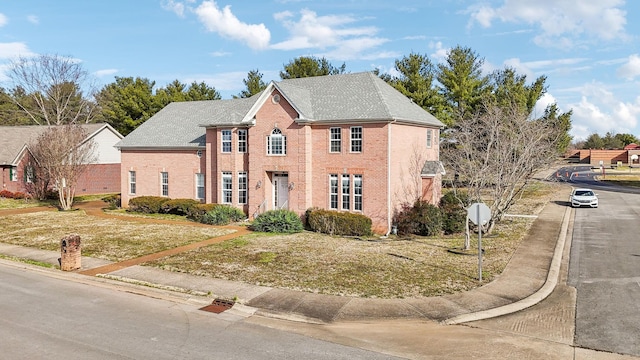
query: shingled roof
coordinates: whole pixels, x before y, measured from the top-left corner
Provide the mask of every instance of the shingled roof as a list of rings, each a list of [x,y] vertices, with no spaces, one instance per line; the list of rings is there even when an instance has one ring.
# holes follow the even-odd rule
[[[15,166],[19,156],[24,147],[31,142],[36,140],[40,134],[41,134],[51,126],[39,125],[31,125],[29,126],[0,126],[0,165],[10,165]],[[99,123],[95,124],[86,124],[80,125],[86,130],[90,136],[102,128],[107,125],[103,123]]]
[[[169,104],[119,142],[115,147],[126,148],[165,148],[204,147],[206,127],[252,125],[255,114],[274,89],[278,90],[299,113],[298,122],[318,123],[384,121],[397,121],[442,128],[444,124],[371,72],[291,79],[270,83],[264,91],[250,98],[238,99],[179,102]]]

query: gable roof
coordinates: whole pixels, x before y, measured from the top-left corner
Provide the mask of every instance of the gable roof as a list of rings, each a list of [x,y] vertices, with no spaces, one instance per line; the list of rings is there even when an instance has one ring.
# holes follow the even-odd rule
[[[377,76],[370,72],[291,79],[270,83],[264,91],[249,98],[239,99],[197,101],[171,103],[137,128],[115,146],[121,148],[164,148],[205,147],[206,127],[253,125],[255,115],[265,102],[269,100],[273,91],[277,90],[298,113],[298,123],[345,123],[395,121],[418,125],[442,128],[444,124]]]
[[[30,125],[26,126],[0,126],[0,165],[8,165],[15,166],[20,159],[21,155],[24,151],[26,146],[31,142],[36,140],[41,134],[52,126],[40,125]],[[87,140],[94,136],[104,128],[106,128],[114,133],[122,139],[122,135],[106,123],[97,123],[95,124],[84,124],[80,125],[88,132]]]

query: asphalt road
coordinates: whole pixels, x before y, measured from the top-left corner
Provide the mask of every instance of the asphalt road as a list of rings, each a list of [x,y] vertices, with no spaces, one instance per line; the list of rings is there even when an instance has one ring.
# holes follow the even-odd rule
[[[198,310],[198,306],[134,294],[109,288],[65,280],[0,262],[0,359],[42,359],[46,358],[79,359],[394,359],[391,356],[315,339],[245,322],[243,317],[237,315],[215,314]]]
[[[568,285],[577,288],[577,295],[575,341],[576,346],[638,356],[640,355],[640,195],[620,188],[599,185],[593,182],[587,181],[574,185],[594,188],[599,195],[599,209],[584,208],[576,209],[569,269]]]

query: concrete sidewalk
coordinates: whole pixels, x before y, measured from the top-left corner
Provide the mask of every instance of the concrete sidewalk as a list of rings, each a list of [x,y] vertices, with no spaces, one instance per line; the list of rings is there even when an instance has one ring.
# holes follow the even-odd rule
[[[546,205],[533,224],[527,236],[517,250],[501,275],[495,280],[488,284],[470,291],[437,297],[400,299],[372,299],[325,295],[259,286],[161,270],[129,263],[124,265],[87,257],[82,257],[82,267],[78,273],[176,291],[198,299],[210,301],[214,298],[237,300],[234,309],[271,317],[315,323],[328,323],[346,320],[410,319],[429,320],[452,324],[474,321],[498,316],[518,311],[536,304],[551,294],[557,283],[571,209],[558,199]],[[0,243],[0,253],[58,265],[59,252],[45,251]],[[94,208],[87,211],[95,212]]]

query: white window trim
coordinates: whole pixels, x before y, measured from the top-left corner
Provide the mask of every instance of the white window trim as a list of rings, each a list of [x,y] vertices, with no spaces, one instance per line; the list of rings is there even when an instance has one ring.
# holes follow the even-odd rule
[[[342,129],[339,127],[331,127],[329,130],[329,152],[332,153],[341,153],[342,145]],[[337,150],[333,150],[334,141],[336,144],[338,149]],[[334,138],[334,134],[337,135],[337,138]],[[333,130],[337,130],[336,134]]]
[[[271,133],[267,137],[267,156],[286,156],[286,137],[279,128],[274,128]],[[282,153],[273,153],[273,144],[272,139],[276,138],[281,139],[281,143]]]
[[[232,204],[233,200],[233,179],[232,172],[224,171],[222,173],[221,189],[222,193],[221,203],[226,204]],[[230,201],[227,201],[227,198],[231,198]],[[225,187],[228,183],[229,187],[227,188]]]
[[[352,185],[353,189],[353,210],[355,211],[359,211],[359,212],[363,211],[363,189],[363,175],[359,174],[354,174],[353,177]],[[358,187],[360,190],[360,194],[356,194],[356,190]],[[359,201],[360,207],[358,210],[356,205]],[[359,179],[359,186],[357,186],[356,178],[357,179]]]
[[[238,152],[241,153],[247,153],[248,151],[248,133],[247,129],[239,129],[237,130],[238,138]],[[242,141],[240,134],[244,134],[244,138]],[[241,144],[243,144],[244,150],[243,152],[241,149]]]
[[[351,153],[362,153],[363,149],[363,128],[360,126],[353,126],[351,127],[350,128],[350,141],[349,148]],[[354,143],[355,141],[359,142],[359,145],[360,149],[358,150],[354,150]],[[359,138],[355,138],[354,135],[354,131],[355,129],[359,129]]]
[[[229,129],[224,129],[222,130],[221,131],[221,153],[231,153],[232,151],[232,131]],[[228,148],[228,150],[225,150],[225,144]]]
[[[164,171],[160,173],[160,176],[161,196],[166,197],[170,196],[169,195],[169,177],[168,172]],[[166,184],[165,181],[165,173],[166,175]],[[165,191],[165,184],[166,186],[166,194]]]
[[[204,200],[206,196],[205,189],[205,174],[203,173],[196,173],[195,175],[196,199],[199,200]],[[200,189],[202,189],[202,196],[198,196],[200,195]],[[200,182],[199,180],[201,180],[201,184]]]
[[[427,129],[427,135],[426,144],[427,148],[432,148],[433,144],[433,134],[432,129]]]
[[[334,210],[338,210],[340,205],[340,184],[339,175],[337,174],[329,174],[329,192],[328,190],[329,196],[329,209]],[[335,207],[333,206],[333,202],[332,198],[334,195],[336,199],[335,202]],[[335,181],[335,192],[333,192],[334,188],[332,184],[333,181]]]
[[[128,173],[129,187],[129,195],[135,195],[137,190],[136,177],[136,171],[132,170],[131,169]]]
[[[247,204],[248,202],[248,181],[247,172],[241,171],[242,172],[238,172],[238,203],[241,204]],[[243,202],[243,198],[244,196],[244,200]]]

